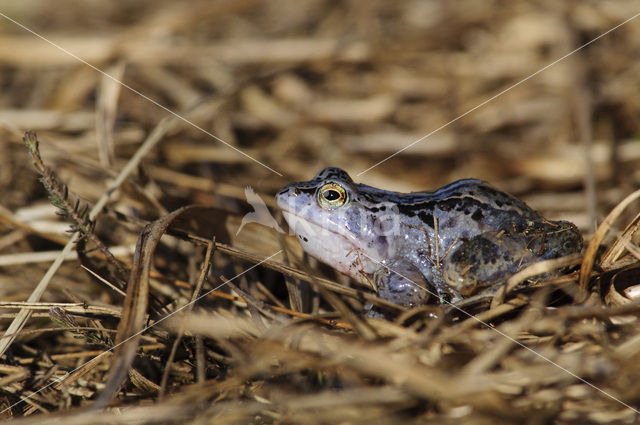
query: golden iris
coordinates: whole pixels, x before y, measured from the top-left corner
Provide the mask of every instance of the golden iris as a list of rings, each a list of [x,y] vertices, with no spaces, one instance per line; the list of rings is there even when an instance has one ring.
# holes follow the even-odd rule
[[[322,207],[328,209],[332,209],[340,207],[347,203],[348,199],[348,195],[345,189],[341,186],[335,183],[327,183],[320,188],[317,195],[319,203]]]

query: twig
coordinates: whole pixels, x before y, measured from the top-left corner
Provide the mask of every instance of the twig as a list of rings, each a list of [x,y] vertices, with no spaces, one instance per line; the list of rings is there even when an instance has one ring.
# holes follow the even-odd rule
[[[106,204],[112,195],[125,180],[131,172],[135,170],[140,162],[156,144],[160,141],[164,134],[178,122],[178,118],[171,116],[160,121],[138,150],[129,161],[109,188],[96,203],[88,215],[89,220],[93,220]],[[35,302],[39,300],[46,289],[49,283],[66,257],[72,251],[74,242],[79,235],[76,231],[62,250],[59,255],[42,278],[27,300],[29,302]],[[16,336],[25,325],[31,314],[31,310],[21,310],[5,332],[3,336],[0,340],[0,356],[2,356],[13,342]]]

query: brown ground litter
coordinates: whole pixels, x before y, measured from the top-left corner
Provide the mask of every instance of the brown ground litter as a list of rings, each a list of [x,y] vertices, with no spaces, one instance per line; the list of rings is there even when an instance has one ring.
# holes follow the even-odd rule
[[[640,16],[530,78],[537,71],[640,13],[637,1],[368,1],[279,0],[271,1],[75,1],[5,0],[0,6],[0,325],[0,417],[26,424],[58,419],[67,425],[103,423],[329,424],[492,423],[637,423],[640,407],[640,235],[640,141]],[[404,312],[303,254],[294,238],[252,223],[235,235],[246,212],[245,187],[250,186],[275,212],[273,194],[290,181],[307,180],[326,165],[344,168],[358,181],[390,190],[408,191],[435,188],[458,178],[479,177],[521,198],[550,219],[568,219],[580,227],[589,245],[580,257],[536,265],[540,274],[554,267],[573,266],[560,277],[520,289],[530,270],[515,274],[497,294],[466,299],[455,306],[430,305]],[[368,318],[360,313],[367,302],[395,311],[395,322]],[[38,140],[42,163],[22,142]],[[48,177],[49,194],[37,178]]]

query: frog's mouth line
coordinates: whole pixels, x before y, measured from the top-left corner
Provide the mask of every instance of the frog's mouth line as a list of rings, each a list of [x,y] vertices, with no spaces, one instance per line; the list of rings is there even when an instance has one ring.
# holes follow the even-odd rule
[[[369,274],[365,272],[362,263],[362,259],[359,253],[359,249],[354,242],[345,236],[335,231],[326,228],[306,218],[288,210],[281,208],[283,214],[288,214],[312,226],[318,227],[325,231],[337,236],[342,240],[346,242],[346,245],[351,248],[345,253],[345,258],[351,255],[355,255],[354,259],[351,264],[351,267],[347,267],[347,269],[338,269],[336,265],[321,259],[311,254],[315,258],[337,269],[341,272],[349,276],[356,281],[368,288],[375,290],[377,289],[374,283],[368,278]],[[291,225],[288,222],[290,230],[293,230]],[[297,233],[293,233],[297,236]]]
[[[355,243],[345,236],[337,232],[322,226],[304,217],[289,210],[281,208],[281,209],[284,214],[288,214],[295,217],[299,220],[303,221],[310,224],[311,226],[315,226],[320,228],[324,231],[328,232],[339,237],[345,241],[353,250],[357,250],[358,248]],[[288,223],[290,229],[294,231],[295,235],[295,231],[287,220],[287,225]]]

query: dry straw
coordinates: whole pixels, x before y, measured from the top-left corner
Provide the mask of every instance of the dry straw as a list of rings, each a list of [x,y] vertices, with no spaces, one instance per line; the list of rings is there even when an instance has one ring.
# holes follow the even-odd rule
[[[0,411],[18,423],[206,423],[632,423],[637,420],[640,367],[638,201],[640,182],[639,25],[631,21],[519,85],[514,84],[637,14],[637,2],[503,2],[493,7],[464,2],[296,2],[139,2],[74,3],[74,9],[36,0],[33,13],[11,0],[0,11],[96,67],[90,68],[4,19],[0,47],[0,143],[3,155],[0,173],[0,317],[4,338],[0,339]],[[377,298],[370,288],[357,285],[302,254],[295,239],[251,223],[235,235],[246,212],[245,187],[250,185],[274,212],[273,194],[290,181],[306,180],[325,165],[339,166],[354,174],[395,155],[363,175],[361,181],[384,189],[409,191],[437,187],[460,177],[480,177],[528,202],[547,217],[575,221],[590,242],[583,255],[536,264],[510,277],[497,291],[475,294],[453,306],[432,304],[408,311]],[[370,303],[389,313],[390,320],[372,319],[361,313]],[[397,154],[403,147],[440,127],[429,139]],[[147,98],[138,96],[94,68],[107,72]],[[528,280],[558,269],[554,279]],[[255,163],[253,158],[285,175],[280,177]],[[46,207],[50,195],[62,218]],[[59,231],[62,222],[72,225],[72,235]],[[226,141],[233,150],[207,135]]]

